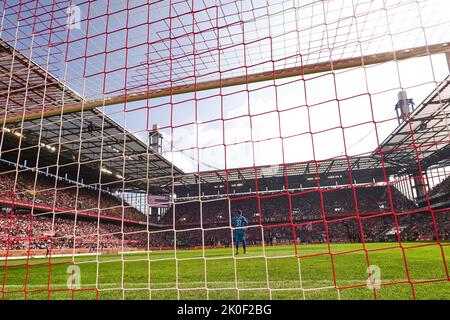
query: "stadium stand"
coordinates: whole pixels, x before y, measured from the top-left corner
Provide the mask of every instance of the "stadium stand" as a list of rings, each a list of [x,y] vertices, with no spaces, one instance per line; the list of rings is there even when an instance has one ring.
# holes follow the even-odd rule
[[[76,219],[73,215],[48,213],[31,215],[14,214],[3,208],[0,223],[0,237],[4,240],[10,236],[10,250],[44,249],[50,239],[54,249],[88,248],[94,249],[115,248],[121,247],[123,241],[125,246],[132,247],[167,248],[174,247],[175,237],[178,247],[202,247],[202,226],[204,230],[204,245],[209,246],[229,246],[231,242],[231,231],[229,224],[228,199],[218,199],[209,201],[176,202],[160,220],[160,226],[147,229],[145,225],[123,225],[111,221],[91,219],[84,217]],[[248,215],[250,224],[248,235],[250,244],[261,244],[263,237],[266,243],[319,243],[326,242],[324,218],[328,223],[330,243],[360,242],[362,235],[366,241],[395,241],[397,236],[396,225],[391,211],[386,187],[377,186],[364,188],[350,189],[331,189],[322,191],[324,216],[321,209],[320,193],[316,190],[289,194],[292,199],[292,218],[289,213],[288,194],[276,194],[261,198],[258,211],[258,202],[256,198],[250,197],[229,199],[231,212],[241,209]],[[398,230],[402,239],[410,241],[433,239],[433,222],[426,213],[420,214],[409,214],[418,210],[417,206],[400,193],[397,189],[391,187],[392,201],[396,213],[401,214]],[[32,182],[30,174],[22,174],[17,184],[24,188],[19,192],[21,201],[52,203],[52,194],[45,194],[47,188],[54,178],[39,177],[36,193],[32,195],[25,190],[31,190]],[[73,186],[66,182],[58,182],[66,188],[57,189],[56,204],[62,207],[75,206],[77,192],[71,192]],[[95,208],[97,193],[89,189],[80,189],[81,198],[78,202],[81,209],[88,210]],[[109,210],[122,200],[102,192],[102,213],[115,214],[114,210]],[[449,238],[448,226],[450,220],[446,214],[441,214],[438,225],[444,238]],[[4,186],[14,177],[3,173],[1,177]],[[357,195],[358,213],[355,212],[353,197]],[[135,216],[145,217],[137,209],[133,209]],[[6,250],[7,241],[2,241],[0,250]],[[356,217],[357,213],[361,218],[361,227]],[[295,225],[294,229],[290,224],[291,218]],[[173,225],[177,230],[176,236],[172,229]]]
[[[15,184],[14,201],[19,202],[33,208],[33,204],[46,205],[51,208],[56,207],[60,212],[68,211],[81,210],[97,214],[98,211],[101,216],[107,216],[142,221],[146,221],[145,216],[135,208],[118,198],[108,192],[96,189],[91,187],[73,184],[66,179],[60,178],[40,172],[29,170],[19,171],[16,178],[16,172],[6,165],[2,164],[0,167],[0,193],[5,194],[12,191],[10,186]]]
[[[450,176],[445,180],[450,163],[449,117],[450,113],[450,25],[448,0],[363,1],[274,0],[269,3],[261,1],[106,1],[0,1],[0,267],[4,272],[0,299],[63,298],[66,291],[73,299],[84,290],[95,292],[95,298],[178,298],[230,298],[220,291],[235,291],[237,299],[318,298],[367,298],[362,289],[367,286],[378,300],[371,267],[383,266],[382,299],[401,296],[414,299],[423,291],[441,294],[441,285],[450,281],[447,255],[450,237]],[[238,254],[242,222],[246,227],[247,244],[259,247]],[[82,264],[85,282],[76,284],[75,268]],[[240,210],[246,215],[236,225],[231,218]],[[77,259],[79,255],[97,255],[107,253],[112,256]],[[362,264],[356,262],[364,253],[367,257]],[[271,252],[264,247],[282,245]],[[430,251],[417,255],[426,245]],[[177,249],[200,249],[181,253]],[[396,261],[396,248],[403,255]],[[293,260],[293,269],[284,267]],[[150,251],[168,249],[163,254]],[[296,258],[311,255],[312,260]],[[67,256],[53,261],[52,256]]]

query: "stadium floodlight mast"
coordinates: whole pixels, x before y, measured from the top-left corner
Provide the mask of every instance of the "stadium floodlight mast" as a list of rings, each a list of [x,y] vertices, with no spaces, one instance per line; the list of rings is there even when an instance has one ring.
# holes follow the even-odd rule
[[[62,108],[53,108],[43,112],[30,112],[23,115],[7,117],[0,120],[0,124],[7,123],[11,123],[77,112],[126,103],[187,93],[241,85],[248,83],[253,83],[314,74],[327,72],[337,70],[347,69],[372,65],[393,61],[397,61],[443,53],[447,55],[447,59],[450,67],[450,44],[449,42],[426,46],[416,47],[395,51],[391,51],[358,57],[327,61],[295,67],[233,77],[196,83],[170,87],[154,90],[149,90],[122,95],[69,104],[66,105]]]

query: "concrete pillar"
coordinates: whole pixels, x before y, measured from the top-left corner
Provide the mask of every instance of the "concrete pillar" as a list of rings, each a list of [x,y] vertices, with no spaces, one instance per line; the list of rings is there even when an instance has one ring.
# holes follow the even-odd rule
[[[446,57],[449,71],[450,74],[450,52],[446,52]]]

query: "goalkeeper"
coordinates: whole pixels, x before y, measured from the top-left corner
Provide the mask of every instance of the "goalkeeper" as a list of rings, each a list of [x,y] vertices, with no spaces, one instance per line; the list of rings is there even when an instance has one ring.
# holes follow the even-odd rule
[[[236,248],[236,255],[240,254],[239,253],[239,245],[242,240],[242,245],[244,253],[245,255],[246,253],[246,241],[245,236],[246,228],[244,228],[248,225],[248,221],[246,217],[244,217],[242,210],[238,210],[238,215],[234,216],[232,219],[232,225],[235,229],[234,230],[234,237]]]

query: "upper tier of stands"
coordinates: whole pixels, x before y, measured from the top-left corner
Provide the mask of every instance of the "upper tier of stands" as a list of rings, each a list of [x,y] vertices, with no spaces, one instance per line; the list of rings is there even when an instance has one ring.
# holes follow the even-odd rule
[[[27,170],[22,170],[18,171],[5,164],[0,164],[0,201],[7,205],[13,200],[15,203],[28,204],[32,207],[33,203],[37,206],[42,205],[47,206],[61,212],[82,211],[96,215],[107,216],[123,219],[141,221],[145,222],[147,220],[145,215],[131,205],[119,198],[105,191],[72,183],[65,179],[60,178],[37,171]]]

